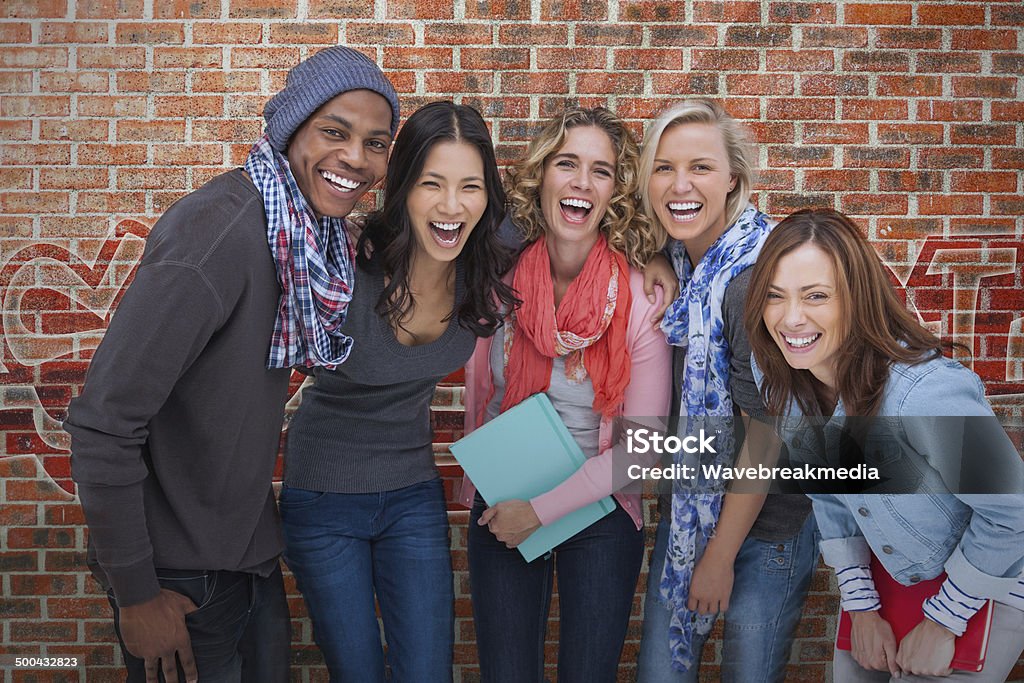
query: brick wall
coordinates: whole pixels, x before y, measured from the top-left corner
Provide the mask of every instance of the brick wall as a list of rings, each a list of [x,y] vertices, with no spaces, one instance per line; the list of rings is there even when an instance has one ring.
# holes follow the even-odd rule
[[[281,86],[287,68],[324,45],[343,43],[364,50],[382,65],[402,95],[406,113],[428,100],[450,98],[479,107],[491,125],[502,163],[518,157],[541,119],[570,103],[609,106],[636,126],[682,95],[715,96],[756,131],[763,172],[756,203],[775,217],[807,204],[826,204],[855,215],[925,320],[938,332],[968,344],[997,410],[1019,416],[1024,410],[1024,220],[1024,125],[1024,9],[1018,0],[982,2],[915,2],[567,0],[50,0],[5,0],[0,6],[0,298],[4,336],[0,352],[0,586],[0,652],[76,656],[89,667],[49,674],[4,670],[2,680],[115,680],[118,660],[104,598],[83,571],[85,531],[69,478],[66,436],[58,428],[68,402],[79,390],[91,354],[139,258],[147,230],[172,201],[242,160],[259,129],[262,103]],[[801,624],[791,680],[825,681],[837,601],[825,571],[819,571]],[[466,514],[452,512],[453,542],[458,574],[457,677],[476,681],[464,553]],[[307,621],[296,620],[296,680],[323,680]],[[436,413],[439,443],[458,436],[459,387],[439,391]],[[631,681],[640,620],[638,603],[621,677]]]

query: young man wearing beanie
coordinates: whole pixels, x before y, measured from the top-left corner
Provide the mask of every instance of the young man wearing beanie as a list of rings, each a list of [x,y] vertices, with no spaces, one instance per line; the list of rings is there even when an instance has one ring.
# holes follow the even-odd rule
[[[153,227],[141,264],[93,358],[82,394],[72,402],[65,425],[72,438],[72,472],[90,531],[88,562],[109,596],[130,680],[156,683],[162,671],[165,681],[288,681],[290,625],[279,563],[283,542],[271,484],[291,366],[332,366],[345,360],[352,342],[337,332],[352,294],[354,253],[343,219],[361,196],[382,178],[400,114],[393,86],[369,58],[340,45],[323,50],[290,71],[285,86],[265,107],[266,133],[253,147],[244,168],[227,172],[174,204]]]

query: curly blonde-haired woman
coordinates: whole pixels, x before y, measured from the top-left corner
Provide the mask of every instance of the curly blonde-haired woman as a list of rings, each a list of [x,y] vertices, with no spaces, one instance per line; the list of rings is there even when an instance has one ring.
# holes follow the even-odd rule
[[[466,423],[467,432],[535,393],[545,392],[589,460],[569,479],[531,500],[504,501],[488,508],[467,478],[461,500],[473,509],[468,534],[470,580],[483,682],[538,683],[544,679],[544,642],[556,565],[559,579],[560,629],[558,681],[614,682],[643,554],[642,520],[639,494],[617,490],[613,478],[613,418],[621,415],[662,416],[669,406],[669,349],[662,334],[648,323],[657,304],[644,296],[641,269],[655,252],[655,239],[647,220],[639,213],[636,199],[638,147],[629,131],[613,113],[601,108],[569,110],[547,123],[509,174],[512,218],[528,243],[516,266],[512,282],[523,305],[506,316],[504,329],[479,343],[467,368]],[[618,504],[613,512],[555,548],[549,555],[527,563],[515,548],[536,529],[611,493]]]

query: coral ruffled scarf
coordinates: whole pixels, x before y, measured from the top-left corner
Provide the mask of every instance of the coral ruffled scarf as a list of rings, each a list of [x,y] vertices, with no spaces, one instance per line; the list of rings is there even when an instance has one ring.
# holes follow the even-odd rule
[[[566,356],[566,375],[573,376],[582,364],[592,381],[594,392],[593,411],[607,417],[616,414],[621,406],[630,375],[630,363],[626,342],[628,317],[632,302],[627,264],[623,256],[611,250],[602,234],[592,248],[579,275],[573,280],[556,310],[554,304],[554,287],[546,241],[543,236],[527,247],[520,256],[512,284],[523,303],[513,314],[514,335],[505,371],[506,387],[501,406],[502,413],[535,393],[546,391],[549,387],[553,361],[556,356]]]

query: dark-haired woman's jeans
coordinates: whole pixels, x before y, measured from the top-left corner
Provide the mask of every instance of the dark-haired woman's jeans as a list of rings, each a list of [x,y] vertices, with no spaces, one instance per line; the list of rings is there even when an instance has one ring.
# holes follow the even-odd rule
[[[284,487],[279,502],[286,536],[285,560],[295,576],[314,626],[314,637],[325,657],[332,683],[377,683],[385,680],[385,661],[375,609],[375,596],[381,611],[392,683],[448,683],[452,678],[452,656],[454,632],[453,584],[447,512],[440,478],[392,491],[367,494],[324,493]]]
[[[486,506],[478,496],[470,517],[468,540],[470,580],[482,683],[539,683],[544,681],[544,643],[556,571],[558,584],[559,627],[554,637],[558,643],[558,682],[611,683],[615,682],[643,554],[643,536],[627,513],[617,505],[614,511],[555,548],[554,553],[527,563],[517,549],[508,549],[484,526],[476,524]]]

